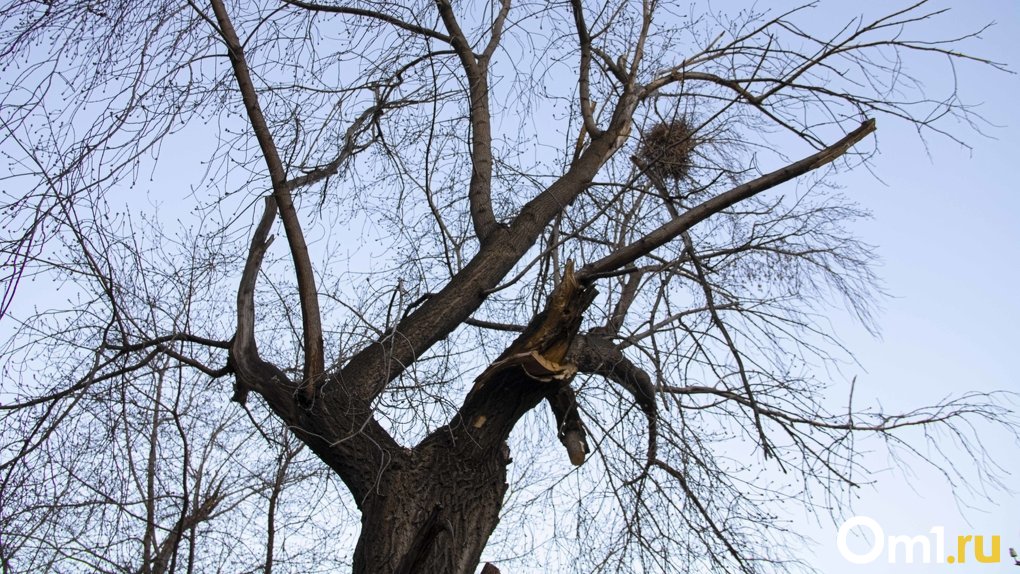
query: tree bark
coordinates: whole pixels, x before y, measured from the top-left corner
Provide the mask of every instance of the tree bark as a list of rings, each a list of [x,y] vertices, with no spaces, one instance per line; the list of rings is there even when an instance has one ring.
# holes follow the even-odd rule
[[[354,555],[354,574],[430,572],[473,574],[484,548],[498,521],[507,487],[506,469],[511,460],[506,440],[519,419],[543,400],[561,398],[578,368],[567,362],[568,352],[580,326],[582,314],[595,297],[595,290],[574,280],[572,263],[568,263],[563,279],[550,296],[545,310],[534,318],[524,332],[477,379],[460,410],[449,424],[434,431],[406,456],[379,474],[379,480],[362,504],[362,531]],[[575,409],[566,416],[581,429]],[[572,461],[581,462],[568,446]]]
[[[489,537],[498,523],[500,510],[507,489],[506,467],[509,462],[508,450],[504,448],[481,449],[474,445],[454,444],[449,434],[446,440],[437,440],[417,457],[417,463],[405,471],[390,472],[383,475],[375,492],[362,507],[362,529],[354,556],[354,574],[441,572],[453,574],[470,574],[474,572]]]

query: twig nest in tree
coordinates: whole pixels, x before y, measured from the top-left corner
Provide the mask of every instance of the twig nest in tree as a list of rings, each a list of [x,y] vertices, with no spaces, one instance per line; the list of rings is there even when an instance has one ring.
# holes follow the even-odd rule
[[[686,178],[691,171],[693,151],[697,143],[692,132],[690,124],[684,119],[676,119],[669,122],[658,123],[642,133],[642,137],[638,155],[651,169],[655,170],[656,175],[664,179],[681,180]]]

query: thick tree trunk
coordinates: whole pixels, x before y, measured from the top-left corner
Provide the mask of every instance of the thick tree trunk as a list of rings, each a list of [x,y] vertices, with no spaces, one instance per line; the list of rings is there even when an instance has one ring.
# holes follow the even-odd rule
[[[506,469],[509,459],[507,449],[459,448],[447,441],[438,440],[418,456],[412,468],[384,473],[377,488],[363,504],[362,531],[355,551],[353,571],[357,574],[396,574],[429,573],[471,574],[475,572],[482,552],[499,519],[499,514],[507,488]],[[464,456],[466,450],[474,450],[473,456]]]
[[[369,406],[351,396],[340,374],[326,385],[314,385],[311,401],[282,371],[259,357],[254,337],[254,280],[268,242],[267,233],[275,215],[274,204],[267,202],[267,209],[257,229],[238,294],[238,330],[230,350],[230,364],[237,380],[235,399],[243,402],[248,389],[259,392],[278,416],[289,423],[297,436],[334,470],[350,489],[362,512],[362,531],[353,558],[355,574],[406,574],[415,573],[472,574],[497,521],[507,487],[506,478],[510,455],[506,441],[521,416],[548,399],[558,422],[556,435],[564,443],[574,464],[581,464],[586,452],[585,435],[569,383],[578,370],[566,357],[580,326],[583,313],[595,297],[594,289],[575,280],[572,263],[568,261],[563,277],[549,297],[545,310],[533,318],[522,334],[477,379],[451,423],[434,431],[413,449],[401,448],[373,417]]]
[[[378,483],[362,504],[362,531],[354,556],[354,574],[397,574],[428,573],[471,574],[476,571],[481,553],[497,524],[507,488],[507,467],[511,460],[506,440],[517,420],[559,387],[556,383],[538,381],[518,361],[499,363],[482,375],[452,423],[433,432],[402,462],[407,468],[392,467],[382,472]]]
[[[431,433],[414,450],[378,471],[379,480],[362,500],[362,532],[354,555],[355,574],[404,574],[419,573],[474,574],[481,554],[498,521],[506,489],[506,467],[511,461],[506,439],[520,418],[548,398],[565,435],[579,435],[580,446],[584,444],[583,429],[572,410],[573,403],[569,383],[577,369],[566,361],[566,355],[579,328],[582,314],[595,296],[594,290],[575,281],[569,262],[564,278],[550,297],[546,310],[534,318],[517,340],[480,376],[451,423]],[[583,460],[584,450],[573,449],[570,459],[578,465]]]
[[[428,573],[471,574],[476,571],[482,551],[497,524],[507,488],[507,467],[512,460],[505,440],[519,418],[561,387],[560,383],[538,380],[515,360],[492,369],[482,376],[454,421],[430,434],[411,454],[405,468],[393,467],[381,472],[379,482],[362,504],[362,531],[354,556],[354,574],[399,574]]]

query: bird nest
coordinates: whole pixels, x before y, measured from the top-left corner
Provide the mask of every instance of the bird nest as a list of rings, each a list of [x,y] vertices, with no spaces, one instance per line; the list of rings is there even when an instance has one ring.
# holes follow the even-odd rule
[[[653,170],[658,177],[678,181],[687,178],[691,172],[693,151],[697,143],[689,123],[683,119],[678,119],[668,122],[658,123],[642,133],[640,146],[637,155],[645,164],[649,170]]]

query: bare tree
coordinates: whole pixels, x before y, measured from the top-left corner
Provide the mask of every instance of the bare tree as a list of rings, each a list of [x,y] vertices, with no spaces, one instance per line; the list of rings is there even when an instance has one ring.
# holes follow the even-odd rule
[[[719,14],[664,1],[524,3],[258,1],[5,2],[1,49],[9,79],[0,110],[8,172],[3,194],[4,320],[8,327],[1,412],[0,553],[4,571],[83,568],[100,571],[273,571],[275,565],[329,571],[346,564],[356,572],[475,572],[488,544],[492,559],[532,561],[552,551],[526,548],[529,534],[514,528],[557,512],[549,528],[578,571],[759,571],[788,569],[784,529],[770,518],[769,504],[796,499],[821,512],[861,476],[854,437],[875,433],[897,445],[901,430],[951,434],[995,478],[973,433],[976,419],[1018,428],[998,397],[968,395],[910,413],[890,414],[834,403],[816,369],[844,352],[818,317],[839,299],[870,327],[875,286],[870,250],[847,229],[863,213],[825,183],[839,172],[868,162],[878,119],[912,124],[922,133],[949,137],[947,117],[981,124],[956,93],[926,94],[908,63],[934,57],[952,74],[958,66],[1003,66],[964,52],[978,33],[933,38],[924,25],[947,15],[924,1],[833,27],[814,18],[814,2],[779,13]],[[33,311],[19,303],[33,283],[63,287]],[[799,477],[793,486],[755,479],[762,468]],[[362,521],[353,549],[341,543],[348,516]],[[548,456],[554,435],[576,470],[559,465]],[[335,493],[327,473],[346,487]]]

